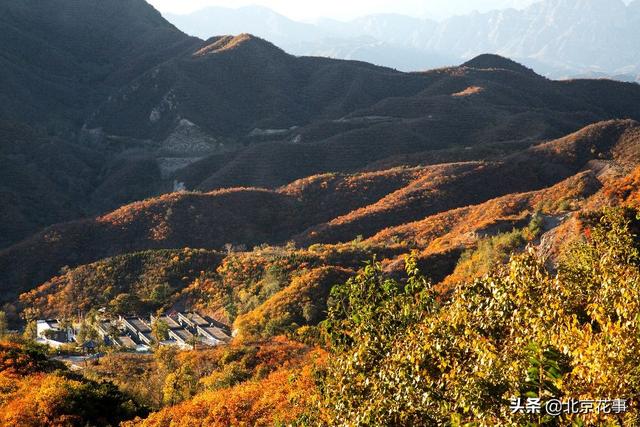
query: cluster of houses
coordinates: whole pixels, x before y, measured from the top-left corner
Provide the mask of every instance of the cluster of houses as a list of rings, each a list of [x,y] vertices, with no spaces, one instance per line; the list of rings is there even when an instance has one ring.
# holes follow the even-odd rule
[[[200,345],[212,347],[227,343],[231,340],[231,331],[227,326],[208,317],[194,312],[188,313],[176,312],[169,314],[144,318],[139,316],[125,317],[121,316],[117,319],[97,319],[90,325],[84,324],[85,328],[91,327],[94,338],[80,343],[79,338],[81,326],[53,319],[37,320],[37,341],[57,348],[70,344],[80,344],[86,347],[96,347],[101,344],[118,348],[122,350],[145,352],[150,351],[154,344],[165,346],[174,346],[184,349],[192,349]]]

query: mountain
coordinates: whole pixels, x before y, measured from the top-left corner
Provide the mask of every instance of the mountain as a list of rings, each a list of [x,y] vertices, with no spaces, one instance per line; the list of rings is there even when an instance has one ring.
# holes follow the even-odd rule
[[[482,54],[462,64],[463,67],[483,69],[501,69],[513,71],[513,72],[535,76],[536,74],[534,71],[510,59],[492,54]]]
[[[441,23],[434,36],[427,45],[435,50],[448,49],[463,57],[473,56],[480,52],[492,52],[518,59],[531,58],[545,63],[556,68],[569,70],[590,69],[614,71],[637,63],[638,59],[632,46],[637,42],[639,34],[628,18],[627,8],[622,1],[545,0],[534,4],[523,11],[506,10],[453,18]]]
[[[25,1],[9,0],[0,4],[0,49],[2,53],[0,81],[4,89],[0,95],[0,112],[4,118],[31,123],[63,122],[72,121],[74,125],[82,122],[84,115],[97,106],[110,91],[125,83],[145,70],[166,60],[194,44],[195,40],[186,36],[166,21],[143,0],[83,1],[68,0],[61,2],[29,0]]]
[[[165,14],[165,18],[181,29],[185,29],[187,33],[202,39],[207,39],[216,35],[250,33],[258,37],[264,38],[281,47],[291,45],[292,41],[299,42],[314,40],[329,35],[322,30],[311,24],[296,22],[265,7],[255,6],[248,6],[239,8],[209,7],[187,15]]]
[[[306,124],[313,118],[325,117],[338,118],[390,96],[402,96],[419,91],[424,86],[419,76],[401,73],[363,63],[339,61],[321,58],[297,58],[286,53],[272,44],[252,35],[243,34],[235,37],[215,37],[204,42],[187,54],[163,63],[122,88],[96,111],[87,125],[92,128],[101,128],[105,133],[120,136],[161,140],[169,135],[181,119],[186,119],[216,137],[237,138],[258,129],[285,129]]]
[[[5,119],[1,154],[3,207],[2,247],[10,246],[49,225],[105,213],[131,202],[182,188],[205,191],[238,186],[276,188],[308,176],[333,172],[351,173],[363,170],[380,170],[409,163],[417,165],[450,159],[484,160],[488,144],[502,144],[501,150],[517,150],[542,139],[559,137],[594,122],[621,117],[640,119],[637,101],[638,86],[602,81],[556,82],[544,79],[522,65],[495,55],[482,55],[458,67],[408,74],[360,62],[293,56],[265,40],[250,35],[222,36],[203,41],[183,35],[150,8],[135,2],[129,4],[114,31],[97,27],[96,35],[107,32],[120,49],[101,51],[99,60],[109,65],[102,76],[93,75],[85,84],[67,75],[64,84],[81,94],[83,114],[53,120],[58,125],[48,128],[51,118],[21,118],[32,125],[21,124],[13,112]],[[86,47],[73,38],[74,31],[82,33],[81,17],[91,14],[89,5],[79,6],[71,2],[35,32],[43,43],[65,49],[69,57],[81,58],[91,44],[105,43],[102,39],[85,38]],[[26,10],[13,3],[2,5],[16,17],[11,28],[25,38],[30,33]],[[38,99],[16,98],[25,107],[68,115],[63,107],[51,107],[49,95],[56,91],[46,89],[47,96]],[[39,70],[52,65],[25,50],[23,66],[54,77],[56,70]],[[31,9],[38,23],[50,11],[46,2]],[[105,12],[118,9],[118,1],[100,3]],[[147,37],[128,39],[133,28]],[[44,40],[46,30],[59,35]]]
[[[100,215],[134,201],[182,188],[207,191],[236,186],[276,188],[308,176],[326,173],[383,169],[392,165],[432,163],[435,158],[483,159],[479,148],[492,143],[519,149],[542,139],[560,137],[596,121],[618,118],[638,119],[637,86],[601,81],[557,82],[546,80],[527,68],[498,56],[480,56],[462,66],[419,73],[405,73],[361,62],[292,56],[273,44],[254,35],[218,36],[203,41],[183,34],[142,0],[12,2],[2,3],[0,56],[7,64],[0,73],[3,82],[0,143],[2,195],[2,247],[9,246],[52,224]],[[412,29],[419,21],[392,15],[380,15],[357,21],[369,36],[386,37],[392,44],[411,37],[417,42],[422,37]],[[268,16],[273,28],[308,30],[260,8],[241,11],[257,25]],[[395,34],[394,29],[400,24],[405,29]]]
[[[325,21],[335,39],[261,9],[243,9],[244,20],[268,32],[300,32],[302,42],[382,59],[393,49],[399,61],[415,52],[431,55],[421,42],[445,43],[469,56],[457,65],[410,73],[358,61],[294,55],[266,39],[246,33],[199,38],[182,33],[142,0],[9,0],[0,7],[0,159],[0,340],[9,328],[25,330],[19,344],[0,342],[0,418],[7,425],[73,424],[184,425],[356,424],[366,418],[376,425],[443,424],[481,419],[483,425],[518,424],[526,418],[507,419],[502,399],[531,389],[525,378],[534,358],[557,367],[557,388],[564,394],[616,395],[618,372],[635,372],[636,360],[599,366],[620,348],[639,349],[637,324],[640,185],[640,84],[602,79],[551,80],[540,73],[553,55],[581,62],[575,38],[590,39],[594,56],[627,31],[638,6],[549,0],[524,9],[475,14],[438,23],[385,14],[364,18],[351,25]],[[40,318],[81,322],[80,343],[105,347],[93,315],[111,318],[190,311],[229,326],[234,338],[227,344],[190,352],[154,345],[154,355],[105,350],[103,357],[66,372],[28,341]],[[535,65],[493,53],[469,54],[495,41],[523,54],[536,47]],[[598,13],[621,26],[598,30],[589,23]],[[168,325],[153,321],[153,339],[160,342]],[[554,338],[535,343],[535,334],[552,330]],[[631,376],[624,395],[632,395],[639,379]],[[387,397],[370,400],[371,383]],[[517,45],[517,30],[524,34],[528,45]],[[410,393],[397,400],[398,383]],[[600,419],[584,418],[575,422],[598,424]],[[381,366],[380,375],[370,375],[372,365]],[[637,407],[624,417],[638,418]],[[593,68],[586,75],[607,75]],[[631,50],[619,63],[633,60]],[[345,407],[357,411],[343,418]]]
[[[266,8],[257,6],[236,8],[210,7],[186,15],[166,14],[166,18],[187,33],[205,39],[222,34],[250,33],[274,43],[290,54],[302,56],[318,56],[361,61],[394,68],[404,71],[423,70],[456,63],[458,59],[445,53],[430,52],[421,47],[421,40],[430,35],[435,27],[435,21],[425,21],[400,15],[384,14],[368,16],[349,22],[344,22],[326,19],[321,20],[314,24],[297,22]]]
[[[324,115],[335,119],[390,96],[401,96],[421,90],[421,78],[361,63],[308,58],[296,59],[269,43],[253,36],[221,37],[205,41],[182,34],[143,1],[80,2],[67,0],[61,3],[8,1],[0,5],[1,18],[0,59],[8,66],[0,67],[1,97],[0,118],[0,183],[3,197],[0,248],[16,242],[48,225],[107,212],[127,203],[173,190],[175,171],[214,153],[235,153],[248,142],[245,136],[255,130],[293,127]]]
[[[640,92],[638,85],[600,81],[557,82],[544,79],[525,67],[497,56],[483,56],[468,64],[479,68],[467,66],[432,71],[414,75],[425,87],[419,92],[405,96],[395,96],[337,119],[317,119],[312,123],[260,140],[232,154],[210,156],[176,173],[176,179],[186,184],[187,188],[207,191],[232,186],[276,187],[306,176],[320,173],[377,168],[379,163],[393,164],[395,155],[417,156],[423,164],[434,156],[434,150],[464,151],[490,143],[523,144],[542,139],[559,137],[596,121],[620,117],[638,118],[639,111],[634,101]]]
[[[366,16],[347,22],[323,19],[312,24],[300,24],[262,8],[250,13],[248,9],[210,9],[183,16],[167,16],[181,28],[205,38],[220,33],[217,28],[232,29],[234,33],[256,30],[258,34],[270,40],[280,41],[279,45],[292,54],[329,56],[337,58],[365,60],[405,71],[415,71],[453,64],[489,52],[512,58],[528,65],[550,77],[561,78],[598,73],[633,81],[640,72],[640,60],[634,47],[640,42],[640,7],[636,1],[627,5],[621,0],[543,0],[534,2],[495,2],[494,8],[445,18],[438,21],[388,14]],[[246,17],[259,15],[270,25]],[[370,52],[374,45],[376,53]]]
[[[0,276],[5,281],[2,291],[5,301],[53,276],[64,266],[78,266],[121,254],[146,250],[191,247],[223,250],[224,245],[251,246],[262,243],[279,244],[292,240],[304,248],[316,243],[337,244],[360,237],[368,238],[394,227],[398,227],[471,205],[478,205],[508,195],[547,189],[592,170],[592,182],[577,197],[591,196],[603,186],[598,181],[604,165],[612,171],[619,167],[628,170],[639,165],[640,124],[632,120],[604,122],[587,127],[572,135],[496,158],[461,162],[457,161],[403,170],[394,169],[356,174],[332,174],[306,178],[276,190],[254,189],[221,190],[207,193],[177,193],[129,205],[101,217],[53,226],[20,243],[0,252]]]
[[[0,146],[0,189],[3,199],[0,209],[0,216],[5,220],[0,227],[0,248],[11,244],[50,224],[97,213],[159,192],[165,185],[160,183],[160,169],[143,151],[92,143],[91,132],[83,132],[83,125],[92,112],[118,88],[147,70],[202,42],[178,31],[143,0],[81,1],[9,1],[0,3]]]

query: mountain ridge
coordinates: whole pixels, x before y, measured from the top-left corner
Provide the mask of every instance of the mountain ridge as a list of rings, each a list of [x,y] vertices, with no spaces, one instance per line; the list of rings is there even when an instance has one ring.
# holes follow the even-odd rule
[[[166,15],[187,33],[191,27],[201,38],[213,35],[219,16],[224,17],[224,30],[231,33],[254,32],[265,38],[276,40],[286,51],[298,55],[319,55],[347,59],[359,59],[407,71],[415,71],[462,62],[485,52],[490,52],[513,58],[541,71],[548,77],[565,78],[597,72],[612,77],[635,81],[640,74],[638,57],[633,55],[632,45],[640,39],[635,23],[640,19],[640,8],[633,2],[627,5],[622,0],[596,3],[578,0],[542,0],[517,9],[504,9],[464,14],[437,21],[386,14],[366,16],[344,23],[332,20],[319,20],[314,25],[298,23],[274,12],[261,9],[261,13],[272,17],[279,24],[273,28],[240,18],[249,13],[246,7],[236,13],[233,9],[205,10],[184,16]],[[378,46],[379,54],[374,54],[367,46]],[[518,22],[511,26],[505,22]],[[199,25],[191,24],[191,19]]]
[[[562,163],[529,147],[565,136],[594,123],[619,118],[640,119],[640,86],[605,80],[550,81],[508,58],[483,54],[462,65],[408,74],[362,62],[292,56],[264,39],[246,34],[201,40],[181,33],[141,0],[130,3],[120,12],[121,0],[96,3],[103,10],[118,15],[114,32],[89,14],[93,4],[67,0],[63,9],[46,25],[31,34],[28,22],[42,22],[55,3],[2,4],[17,17],[10,28],[20,39],[39,40],[52,28],[47,45],[56,47],[71,62],[106,43],[99,38],[108,33],[114,43],[78,70],[47,70],[38,52],[23,51],[25,64],[55,79],[60,77],[75,95],[88,98],[51,129],[23,128],[11,114],[0,139],[2,194],[9,203],[1,206],[7,232],[0,255],[0,272],[6,292],[13,295],[50,278],[66,265],[74,266],[127,252],[193,246],[284,244],[288,239],[305,245],[346,242],[361,236],[366,239],[389,227],[516,192],[537,191],[575,174],[590,154],[579,152],[577,163]],[[49,98],[17,99],[11,100],[37,110],[50,108]],[[396,171],[409,158],[418,170]],[[43,116],[32,125],[36,128],[50,120]],[[0,51],[14,52],[16,48],[3,43]],[[94,33],[85,38],[78,37],[95,25]],[[304,192],[299,181],[312,177]],[[181,189],[203,191],[168,194]],[[48,260],[42,266],[29,257]],[[539,170],[536,160],[548,166]],[[78,36],[70,46],[65,40]],[[145,37],[131,38],[133,31]],[[95,89],[84,94],[91,83]]]
[[[593,167],[592,162],[608,161],[624,167],[640,164],[640,156],[632,149],[640,143],[640,123],[630,120],[618,120],[595,124],[560,139],[537,145],[508,156],[501,162],[474,162],[443,164],[405,171],[393,170],[344,177],[358,185],[365,196],[356,204],[341,205],[341,197],[350,197],[348,192],[334,193],[334,185],[314,185],[314,181],[326,182],[334,179],[332,175],[320,176],[294,183],[277,191],[262,189],[228,189],[207,193],[176,193],[126,206],[101,217],[54,226],[13,247],[0,251],[0,275],[5,279],[3,294],[7,295],[28,290],[51,277],[64,266],[78,266],[119,254],[154,249],[171,249],[186,247],[222,250],[225,244],[250,246],[262,243],[281,244],[291,240],[305,247],[319,243],[339,244],[358,237],[371,238],[384,230],[471,205],[478,205],[503,196],[541,190],[555,185]],[[394,186],[388,179],[394,175],[400,179]],[[342,207],[337,211],[333,208],[326,212],[327,204]],[[378,184],[369,183],[369,179],[381,179]],[[485,190],[477,192],[479,181]]]

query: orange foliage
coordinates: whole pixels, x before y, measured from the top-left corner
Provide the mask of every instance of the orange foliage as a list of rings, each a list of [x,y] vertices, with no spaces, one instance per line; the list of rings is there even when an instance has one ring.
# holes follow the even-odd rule
[[[303,271],[292,280],[289,286],[276,294],[256,309],[236,319],[235,328],[238,332],[238,339],[255,338],[275,333],[280,333],[295,326],[316,324],[323,319],[330,290],[335,285],[343,282],[355,272],[346,269],[334,267],[323,267],[308,271]]]
[[[10,393],[6,393],[7,389],[3,390],[2,405],[0,412],[0,424],[8,426],[38,426],[42,425],[55,426],[70,426],[79,425],[83,419],[79,416],[60,413],[70,395],[72,388],[80,386],[80,382],[62,378],[56,375],[38,374],[28,377],[17,383]]]
[[[529,214],[542,206],[544,213],[553,215],[563,213],[556,208],[562,200],[579,200],[589,195],[594,187],[592,184],[593,178],[589,171],[572,177],[544,190],[509,195],[491,200],[481,204],[453,210],[430,216],[422,220],[383,230],[364,243],[381,244],[396,241],[424,248],[425,255],[440,253],[456,248],[468,248],[476,242],[478,235],[492,235],[498,232],[510,231],[515,226],[524,225]]]
[[[63,364],[50,360],[40,347],[24,344],[0,342],[0,425],[5,426],[35,427],[40,426],[77,426],[92,425],[99,426],[114,425],[125,419],[132,419],[135,415],[146,413],[139,406],[110,383],[100,383],[87,380],[81,376],[69,372]]]
[[[61,367],[59,363],[49,361],[43,354],[37,351],[33,351],[25,350],[24,346],[20,344],[11,342],[0,342],[0,373],[12,376],[22,376],[31,374],[35,372],[49,372]]]
[[[323,350],[315,350],[298,360],[291,358],[290,350],[293,343],[279,338],[259,350],[259,356],[264,362],[290,360],[289,362],[261,379],[251,380],[234,386],[201,393],[190,400],[151,415],[148,419],[125,423],[123,427],[203,426],[270,426],[276,423],[291,423],[304,414],[315,401],[317,392],[314,375],[315,367],[325,364],[326,354]]]
[[[608,184],[604,189],[604,193],[607,198],[621,204],[626,204],[634,206],[640,206],[640,167],[638,167],[623,178]]]
[[[459,92],[452,94],[453,97],[464,97],[469,96],[480,93],[484,91],[484,88],[479,86],[470,86],[464,90]]]

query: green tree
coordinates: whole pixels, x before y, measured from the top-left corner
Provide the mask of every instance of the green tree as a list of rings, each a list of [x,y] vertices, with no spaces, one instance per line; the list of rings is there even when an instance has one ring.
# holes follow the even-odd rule
[[[163,283],[155,286],[152,291],[150,297],[151,302],[155,305],[158,306],[166,304],[173,291],[171,287],[170,287],[168,283]]]
[[[160,319],[156,317],[152,324],[152,332],[156,343],[169,339],[169,327],[166,321]]]
[[[492,426],[637,425],[640,411],[632,405],[625,414],[608,415],[601,413],[547,417],[543,408],[540,414],[512,413],[508,402],[513,398],[561,398],[566,396],[594,400],[609,396],[635,397],[640,383],[640,243],[633,230],[640,230],[640,219],[636,211],[614,209],[585,219],[587,226],[584,239],[570,246],[562,256],[556,273],[549,271],[533,250],[512,257],[509,263],[468,284],[460,284],[448,301],[439,306],[423,285],[414,292],[396,280],[386,279],[375,263],[368,266],[345,285],[335,288],[326,326],[331,345],[331,357],[321,385],[324,397],[319,413],[328,425],[413,425]],[[408,284],[425,281],[410,267]]]
[[[127,293],[120,293],[115,299],[110,302],[109,306],[112,313],[120,315],[132,314],[138,312],[141,306],[141,302],[139,298],[135,295]]]
[[[37,337],[37,322],[34,320],[29,320],[27,323],[23,332],[23,337],[28,340],[35,340]]]
[[[79,326],[78,331],[76,335],[76,340],[79,345],[83,346],[91,342],[96,343],[98,342],[100,337],[98,332],[95,326],[95,322],[89,317],[84,319],[83,319]]]
[[[332,357],[323,387],[325,391],[325,400],[333,416],[330,423],[337,425],[359,424],[364,425],[396,425],[401,422],[410,422],[402,417],[401,410],[393,414],[390,407],[382,405],[382,399],[397,400],[386,388],[388,383],[376,383],[370,380],[379,369],[386,355],[410,332],[412,327],[426,318],[437,306],[430,284],[424,276],[420,275],[416,266],[416,257],[407,257],[406,268],[409,278],[405,284],[385,277],[380,264],[374,260],[344,285],[335,287],[331,293],[328,316],[324,324],[331,344]],[[388,412],[385,416],[381,416],[381,412]]]
[[[4,311],[0,311],[0,339],[4,339],[7,334],[8,330],[8,325],[6,313]]]

